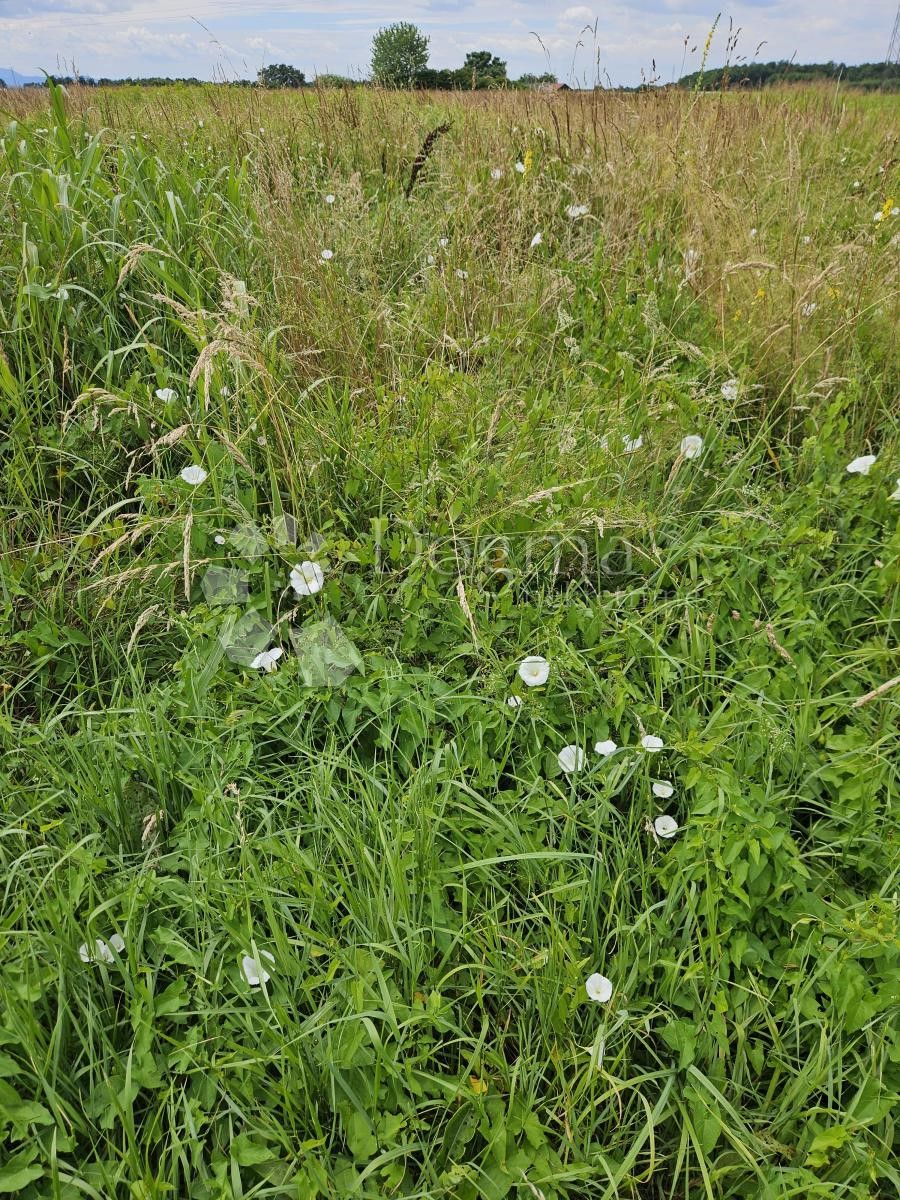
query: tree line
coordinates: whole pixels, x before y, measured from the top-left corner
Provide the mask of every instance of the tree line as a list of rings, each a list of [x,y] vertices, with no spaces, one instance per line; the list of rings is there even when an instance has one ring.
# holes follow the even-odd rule
[[[740,64],[691,73],[678,80],[679,87],[712,91],[743,88],[756,89],[777,84],[807,82],[821,80],[843,83],[866,90],[900,91],[900,68],[895,64],[883,63],[867,63],[854,66],[832,62],[821,64],[800,64],[782,60],[765,63]]]

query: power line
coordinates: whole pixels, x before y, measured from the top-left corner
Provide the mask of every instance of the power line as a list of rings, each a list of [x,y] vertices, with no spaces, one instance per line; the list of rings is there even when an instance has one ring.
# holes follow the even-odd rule
[[[898,8],[894,24],[887,56],[886,60],[887,64],[892,65],[900,64],[900,4],[898,4]]]

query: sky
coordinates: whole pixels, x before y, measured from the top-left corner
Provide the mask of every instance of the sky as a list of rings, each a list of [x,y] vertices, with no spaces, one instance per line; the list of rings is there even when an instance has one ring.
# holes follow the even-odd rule
[[[508,62],[510,75],[550,70],[569,83],[635,84],[654,76],[664,83],[697,68],[707,34],[719,9],[714,0],[599,0],[581,5],[552,0],[407,0],[402,4],[367,0],[0,0],[0,65],[28,75],[48,71],[110,77],[152,75],[253,78],[261,65],[287,61],[312,77],[317,73],[334,72],[362,78],[367,74],[372,36],[379,27],[398,20],[414,21],[430,38],[430,65],[437,67],[458,67],[469,49],[488,49]],[[714,67],[724,61],[730,21],[740,31],[736,54],[748,61],[797,57],[797,61],[881,61],[886,55],[898,0],[744,0],[724,10],[708,63]]]

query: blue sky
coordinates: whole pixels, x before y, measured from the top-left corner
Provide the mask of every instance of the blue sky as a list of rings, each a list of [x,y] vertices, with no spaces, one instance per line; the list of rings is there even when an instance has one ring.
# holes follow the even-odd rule
[[[0,64],[28,74],[76,66],[83,75],[180,75],[252,77],[264,63],[288,61],[311,75],[326,70],[359,77],[367,74],[371,39],[376,28],[396,20],[412,20],[429,35],[432,66],[456,66],[470,49],[489,49],[508,61],[511,74],[551,69],[563,80],[592,83],[598,65],[603,80],[633,85],[656,63],[656,73],[665,82],[695,67],[718,6],[698,0],[616,0],[581,4],[550,0],[407,0],[403,5],[363,0],[0,0]],[[797,57],[798,61],[879,61],[885,56],[898,0],[863,0],[855,5],[837,0],[745,0],[725,9],[709,62],[715,66],[723,60],[729,17],[741,31],[737,51],[749,60]]]

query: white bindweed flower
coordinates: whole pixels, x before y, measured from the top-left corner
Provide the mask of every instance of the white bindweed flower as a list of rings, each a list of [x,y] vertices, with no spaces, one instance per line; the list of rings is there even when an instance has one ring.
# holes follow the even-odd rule
[[[273,673],[276,669],[278,659],[285,653],[281,647],[275,646],[256,655],[250,663],[251,669],[261,669],[268,673]]]
[[[872,467],[877,460],[877,455],[864,455],[855,458],[847,465],[846,469],[847,473],[853,474],[868,475]]]
[[[491,169],[490,175],[493,180],[499,180],[502,176],[503,173],[501,169],[496,167]]]
[[[122,954],[125,948],[124,939],[118,934],[113,934],[108,943],[102,939],[97,938],[91,947],[86,942],[79,947],[79,956],[82,961],[87,963],[96,962],[103,962],[110,964],[114,962],[116,954]]]
[[[655,797],[666,799],[671,797],[674,793],[674,785],[668,781],[658,780],[652,783],[652,792]]]
[[[812,239],[810,235],[805,235],[802,239],[802,243],[805,245],[809,245]]]
[[[756,229],[755,227],[750,229],[749,234],[751,240],[756,238],[758,233],[757,227]]]
[[[616,744],[612,739],[595,742],[594,750],[597,754],[606,757],[612,755],[618,748]]]
[[[171,388],[166,387],[164,388],[157,388],[154,394],[157,399],[164,403],[169,403],[173,401],[177,398],[177,392]]]
[[[641,435],[634,438],[627,436],[623,436],[623,453],[633,453],[642,447],[643,443],[643,439]]]
[[[214,538],[215,544],[219,545],[223,545],[226,543],[226,539],[222,534],[217,534]]]
[[[449,238],[445,237],[440,237],[438,243],[441,248],[447,248],[449,245]]]
[[[515,171],[520,174],[524,174],[526,170],[525,164],[521,161],[517,161],[515,164]]]
[[[325,248],[320,251],[320,256],[323,261],[329,261],[333,258],[334,254],[333,250]]]
[[[884,213],[881,209],[875,213],[873,217],[873,221],[877,223],[882,221],[884,218]]]
[[[653,753],[661,751],[664,747],[664,741],[659,737],[655,735],[643,735],[640,742],[643,749]]]
[[[324,202],[329,205],[333,205],[335,203],[336,199],[335,195],[330,193],[325,195]]]
[[[593,1002],[605,1004],[610,1000],[613,994],[613,985],[611,981],[600,973],[594,973],[588,977],[585,983],[585,988],[588,998]]]
[[[653,825],[656,835],[661,838],[668,839],[674,837],[679,828],[678,823],[671,815],[659,815],[654,820]]]
[[[69,290],[64,286],[62,286],[53,293],[54,298],[64,302],[69,299]]]
[[[518,668],[518,675],[526,685],[530,687],[542,686],[548,680],[550,669],[550,663],[541,656],[527,656],[520,664]]]
[[[731,401],[737,400],[739,391],[739,383],[737,379],[733,378],[724,383],[721,388],[721,393],[724,399]]]
[[[191,486],[197,486],[203,483],[206,479],[208,475],[205,469],[198,465],[189,465],[182,469],[180,473],[180,477],[183,481]]]
[[[693,459],[699,456],[703,449],[703,440],[700,435],[692,434],[684,437],[681,442],[680,447],[680,451],[685,459]]]
[[[569,774],[582,769],[585,763],[586,756],[583,750],[579,747],[575,745],[568,745],[561,750],[558,755],[558,762],[561,770],[565,773]]]
[[[506,702],[509,707],[514,709],[520,707],[523,702],[521,697],[516,695],[511,695],[507,698]]]
[[[566,214],[569,218],[574,220],[586,215],[589,211],[589,205],[583,204],[572,204],[566,207]]]
[[[814,302],[810,302],[802,304],[800,311],[802,317],[807,318],[811,317],[817,309],[817,304]]]
[[[324,584],[324,575],[320,564],[306,560],[293,568],[290,574],[290,583],[299,596],[313,595],[321,590]]]
[[[455,275],[458,279],[463,280],[467,280],[469,276],[469,272],[458,267],[455,271]]]
[[[542,234],[539,230],[531,240],[530,244],[530,248],[534,248],[540,245],[543,241]]]
[[[857,180],[853,182],[852,186],[854,190],[858,190],[862,185],[861,186],[861,181]]]
[[[259,987],[268,982],[271,977],[270,973],[263,964],[263,960],[273,967],[275,963],[274,955],[262,949],[255,958],[253,955],[243,955],[241,962],[241,969],[248,984],[252,987]]]

